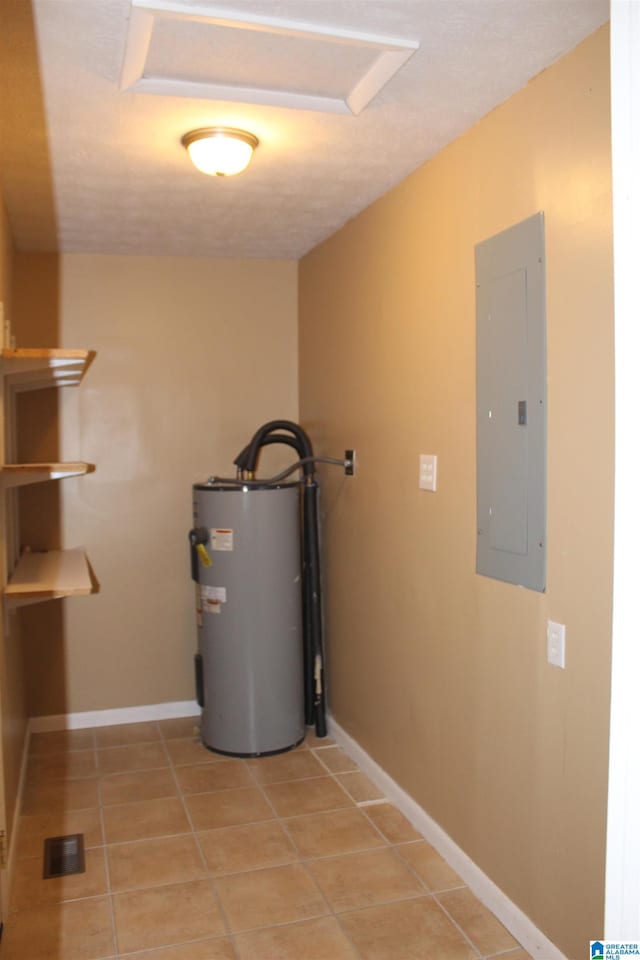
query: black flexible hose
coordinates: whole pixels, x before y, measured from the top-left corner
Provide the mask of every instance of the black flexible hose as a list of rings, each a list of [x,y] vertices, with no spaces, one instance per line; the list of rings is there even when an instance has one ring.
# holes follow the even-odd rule
[[[268,435],[278,430],[285,430],[293,434],[300,446],[298,450],[301,459],[313,456],[313,450],[308,435],[299,425],[291,421],[283,420],[274,420],[265,424],[257,430],[250,442],[246,460],[246,469],[255,473],[260,448]],[[307,463],[303,469],[305,476],[312,475],[314,471],[312,463]]]
[[[265,437],[260,446],[264,446],[279,443],[285,444],[293,448],[301,457],[302,455],[299,442],[294,437],[283,434],[274,433]],[[248,457],[250,450],[250,444],[247,444],[233,462],[240,470],[248,470]]]

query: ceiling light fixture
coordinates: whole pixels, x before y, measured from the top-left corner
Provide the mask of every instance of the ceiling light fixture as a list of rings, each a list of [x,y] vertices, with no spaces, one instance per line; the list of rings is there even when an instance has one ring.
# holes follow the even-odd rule
[[[242,172],[250,163],[254,149],[258,146],[259,140],[253,134],[237,129],[225,127],[209,127],[191,131],[185,134],[181,140],[196,168],[206,174],[214,176],[230,176]]]

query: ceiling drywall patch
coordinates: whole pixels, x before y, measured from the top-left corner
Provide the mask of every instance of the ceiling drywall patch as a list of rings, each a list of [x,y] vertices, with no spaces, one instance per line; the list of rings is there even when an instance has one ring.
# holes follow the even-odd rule
[[[420,45],[415,41],[252,14],[242,14],[212,6],[181,3],[176,0],[132,0],[129,27],[120,84],[122,90],[160,95],[249,103],[344,114],[359,114],[399,70]],[[216,34],[220,34],[220,49],[227,47],[230,33],[234,35],[238,55],[223,67],[215,54]],[[167,44],[165,25],[172,25],[173,43]],[[288,56],[278,55],[278,46],[288,45]],[[274,81],[274,67],[277,61],[280,76]],[[289,66],[289,74],[282,75],[283,62]],[[193,66],[191,77],[185,64]],[[314,79],[310,90],[310,71]]]

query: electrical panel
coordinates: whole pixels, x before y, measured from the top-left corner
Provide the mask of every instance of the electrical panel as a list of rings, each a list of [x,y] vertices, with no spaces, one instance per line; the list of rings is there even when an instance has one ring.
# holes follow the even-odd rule
[[[544,216],[541,212],[475,246],[476,290],[477,496],[477,573],[544,592],[546,564],[546,346]]]

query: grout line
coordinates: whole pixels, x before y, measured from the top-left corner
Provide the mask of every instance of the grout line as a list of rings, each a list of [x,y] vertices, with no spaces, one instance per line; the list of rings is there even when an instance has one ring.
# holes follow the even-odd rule
[[[266,802],[273,814],[274,818],[279,824],[299,861],[300,858],[300,852],[295,844],[284,819],[279,815],[269,795],[264,789],[264,785],[260,783],[254,773],[254,768],[247,764],[247,768],[250,775],[256,786],[260,791]]]
[[[115,897],[110,888],[110,880],[108,880],[108,897],[111,920],[113,941],[116,951],[116,957],[119,953],[119,944],[115,913]],[[105,846],[104,850],[105,864],[106,873],[109,878],[107,849]]]
[[[518,945],[517,947],[512,947],[496,952],[488,954],[482,956],[482,960],[509,960],[510,955],[520,951],[526,952],[522,946]]]
[[[354,806],[358,806],[357,802],[349,792],[345,786],[345,785],[341,783],[337,776],[337,774],[332,771],[324,764],[334,782],[349,799]],[[332,749],[327,747],[322,749]]]
[[[527,952],[525,948],[520,945],[516,947],[511,947],[506,950],[488,954],[482,960],[486,960],[507,960],[511,954],[522,951],[526,954]]]
[[[235,944],[231,938],[231,933],[230,924],[223,906],[213,877],[209,869],[203,849],[192,819],[186,800],[186,796],[183,791],[177,775],[176,769],[172,761],[166,742],[164,740],[164,748],[169,761],[169,767],[175,784],[178,791],[178,796],[180,800],[195,843],[200,855],[201,861],[207,875],[207,879],[224,925],[226,937],[230,939],[232,949],[235,957],[238,958]]]
[[[99,817],[103,843],[102,847],[103,853],[106,884],[106,890],[108,898],[111,921],[113,941],[116,953],[116,957],[119,953],[119,945],[115,914],[115,906],[113,893],[111,885],[107,840],[102,793],[102,784],[99,777],[97,786],[98,798],[98,813]]]
[[[131,846],[135,844],[152,843],[156,841],[180,838],[181,837],[187,837],[192,828],[190,825],[188,830],[177,833],[155,834],[151,836],[145,836],[127,840],[121,840],[108,842],[104,845],[111,848],[126,846]]]
[[[386,836],[382,830],[367,814],[366,809],[360,808],[369,823],[380,836],[384,841],[387,846],[393,846],[391,840]]]
[[[226,940],[230,938],[226,936],[218,937],[213,936],[195,939],[153,948],[145,947],[139,950],[131,951],[125,953],[117,954],[115,959],[124,958],[134,960],[138,957],[148,954],[150,950],[153,952],[160,952],[183,946],[187,947],[199,944]],[[112,960],[112,958],[105,958],[105,960]]]
[[[433,898],[440,908],[450,921],[462,935],[476,953],[480,959],[483,955],[480,950],[471,939],[460,925],[440,901],[435,893]]]
[[[413,875],[415,879],[419,881],[429,895],[433,895],[433,891],[429,887],[425,880],[421,877],[413,866],[413,865],[404,860],[397,849],[397,845],[393,845],[391,849],[399,862],[403,866]]]
[[[98,761],[98,751],[133,746],[142,746],[148,743],[161,743],[167,760],[166,765],[143,769],[103,772],[97,769],[98,810],[102,834],[102,843],[89,849],[93,850],[102,848],[106,881],[106,894],[102,894],[59,901],[61,903],[96,900],[106,895],[109,899],[114,946],[119,950],[114,904],[115,894],[112,888],[109,866],[108,847],[187,836],[188,832],[145,837],[108,843],[105,819],[105,807],[116,807],[130,804],[150,802],[146,799],[121,801],[116,804],[104,804],[103,779],[121,776],[150,773],[157,770],[168,770],[185,813],[190,832],[197,846],[205,876],[189,880],[175,880],[150,887],[133,887],[116,893],[125,893],[145,889],[162,889],[176,884],[208,880],[226,930],[223,937],[202,937],[189,943],[227,940],[235,958],[239,960],[238,946],[235,939],[238,934],[252,933],[277,927],[290,926],[329,917],[336,918],[344,935],[358,953],[356,945],[340,921],[342,916],[365,910],[424,898],[432,900],[470,946],[477,960],[487,959],[438,898],[454,889],[468,889],[462,880],[459,887],[432,890],[411,864],[402,858],[399,848],[419,843],[422,838],[392,842],[367,814],[366,807],[387,804],[397,810],[397,806],[386,798],[357,802],[338,778],[346,773],[362,773],[359,767],[352,771],[332,771],[315,752],[337,748],[335,743],[310,749],[328,773],[309,777],[295,777],[266,784],[257,781],[257,764],[250,765],[245,758],[219,757],[214,762],[234,761],[242,764],[249,775],[250,784],[244,787],[230,787],[188,795],[183,791],[178,775],[178,770],[191,766],[203,766],[212,763],[176,764],[169,753],[168,743],[192,738],[178,737],[166,738],[158,722],[156,723],[161,739],[99,748],[95,729],[92,734],[94,758]],[[312,882],[328,912],[298,919],[233,932],[218,893],[216,879],[276,869],[299,864]],[[391,848],[398,861],[419,883],[421,890],[410,895],[352,908],[337,912],[310,869],[312,863],[328,859],[352,857]],[[232,871],[214,877],[209,869],[199,835],[217,831],[238,829],[271,822],[276,822],[288,839],[294,859],[286,862]],[[313,857],[303,856],[293,840],[289,828],[291,822],[348,811],[359,808],[382,841],[383,845],[333,853]],[[257,789],[265,800],[273,815],[270,819],[223,825],[198,831],[195,827],[186,801],[192,797],[221,794],[247,788]],[[308,782],[328,776],[336,781],[351,805],[289,816],[279,814],[266,788],[279,784]],[[506,960],[521,947],[517,945],[490,956],[496,960]],[[134,958],[146,952],[147,948],[125,954],[115,953],[114,959],[121,956]],[[52,781],[58,783],[81,782],[92,779],[93,776]],[[173,946],[184,946],[186,942],[153,948],[160,950]],[[22,816],[43,816],[42,812]],[[77,810],[96,810],[95,806]],[[169,798],[160,797],[150,799],[165,800]],[[79,751],[60,751],[64,753],[75,753]]]
[[[358,767],[354,770],[340,771],[332,771],[322,759],[320,756],[318,759],[328,771],[335,781],[357,807],[365,806],[389,802],[385,797],[379,798],[369,801],[357,801],[349,791],[345,784],[338,778],[344,774],[353,773],[362,773]],[[316,748],[312,748],[313,754],[317,750],[325,750],[338,749],[345,753],[336,743],[325,747]]]
[[[254,768],[247,764],[247,769],[265,798],[267,803],[271,808],[276,820],[291,846],[296,858],[292,863],[296,863],[301,866],[305,874],[312,882],[329,913],[324,915],[335,916],[332,905],[324,894],[317,881],[305,864],[305,862],[290,833],[284,817],[280,816],[268,793],[263,787],[267,785],[260,784],[254,772]],[[315,919],[312,917],[304,919]]]

